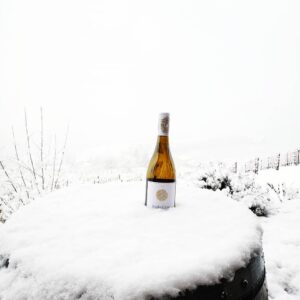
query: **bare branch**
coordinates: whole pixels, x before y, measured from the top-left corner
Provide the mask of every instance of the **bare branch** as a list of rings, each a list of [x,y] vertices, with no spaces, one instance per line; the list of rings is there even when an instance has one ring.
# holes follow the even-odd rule
[[[28,126],[26,110],[24,110],[25,122],[26,135],[27,139],[28,152],[31,164],[33,174],[35,182],[36,187],[39,194],[41,194],[40,193],[37,182],[37,178],[34,165],[32,156],[31,152],[30,143],[30,139],[28,130]]]
[[[56,188],[58,183],[61,169],[64,157],[66,146],[69,130],[69,127],[68,125],[65,137],[64,146],[62,150],[61,158],[60,162],[57,176],[54,187]]]
[[[51,191],[53,191],[54,185],[55,172],[56,164],[56,134],[54,137],[54,156],[53,161],[52,176]]]
[[[44,164],[44,173],[47,174],[48,166],[49,168],[49,163],[48,163],[51,151],[49,150],[52,150],[52,143],[49,142],[47,147],[46,156],[45,155],[46,159],[46,162]]]
[[[15,185],[11,179],[7,171],[2,162],[3,161],[0,161],[0,165],[4,172],[9,182],[16,193],[18,193],[18,192]]]
[[[41,106],[40,110],[41,122],[41,144],[40,142],[41,146],[40,149],[41,165],[42,182],[42,188],[44,191],[45,187],[45,183],[44,170],[43,153],[43,142],[44,144],[43,137],[43,111]]]
[[[24,163],[20,161],[21,162],[17,162],[17,163],[19,166],[20,167],[27,171],[31,173],[32,176],[33,174],[33,172],[31,168]],[[36,176],[40,178],[41,178],[41,175],[38,173],[36,173]]]
[[[11,211],[14,211],[13,207],[7,202],[4,198],[0,197],[1,202],[7,206]]]
[[[16,158],[18,163],[19,171],[24,187],[26,191],[27,198],[29,198],[29,194],[26,182],[24,177],[23,174],[22,170],[20,166],[20,161],[17,147],[14,131],[13,127],[12,126],[12,131],[13,141],[15,152]]]

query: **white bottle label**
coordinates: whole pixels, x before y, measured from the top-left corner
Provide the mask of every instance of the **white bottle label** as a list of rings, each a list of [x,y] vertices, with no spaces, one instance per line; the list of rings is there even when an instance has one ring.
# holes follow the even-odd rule
[[[174,207],[175,203],[176,186],[176,182],[158,182],[148,181],[147,184],[147,206],[154,208],[165,208]]]

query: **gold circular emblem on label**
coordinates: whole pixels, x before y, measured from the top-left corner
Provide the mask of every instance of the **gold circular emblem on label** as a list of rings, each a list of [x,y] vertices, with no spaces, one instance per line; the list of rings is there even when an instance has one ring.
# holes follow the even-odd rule
[[[162,189],[161,189],[157,191],[156,194],[156,198],[160,201],[164,201],[168,198],[168,194],[166,190]]]

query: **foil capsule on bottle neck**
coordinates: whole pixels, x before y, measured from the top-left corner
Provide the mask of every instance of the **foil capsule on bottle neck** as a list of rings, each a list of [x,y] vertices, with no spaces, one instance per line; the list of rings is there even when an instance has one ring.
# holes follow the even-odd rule
[[[170,114],[168,113],[161,113],[159,114],[158,131],[158,135],[161,136],[168,136],[169,134],[169,124]]]

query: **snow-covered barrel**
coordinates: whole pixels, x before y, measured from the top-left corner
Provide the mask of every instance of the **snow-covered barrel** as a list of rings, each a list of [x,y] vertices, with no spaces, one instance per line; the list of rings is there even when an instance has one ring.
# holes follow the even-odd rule
[[[266,283],[264,261],[262,254],[261,253],[251,258],[246,267],[241,268],[235,272],[234,279],[230,280],[223,279],[220,283],[208,285],[199,285],[195,288],[191,289],[187,288],[180,291],[177,296],[164,295],[163,297],[155,297],[150,294],[148,298],[152,300],[157,300],[161,299],[165,300],[170,299],[175,300],[197,300],[201,299],[210,300],[222,299],[233,300],[268,300],[268,293]]]
[[[151,209],[143,205],[145,186],[143,182],[130,182],[83,186],[61,190],[39,199],[21,209],[6,223],[0,226],[0,299],[7,300],[32,299],[113,299],[117,300],[168,299],[247,299],[264,300],[268,298],[264,284],[265,278],[265,271],[261,248],[262,232],[255,215],[240,204],[218,193],[177,184],[176,208],[165,210]]]

